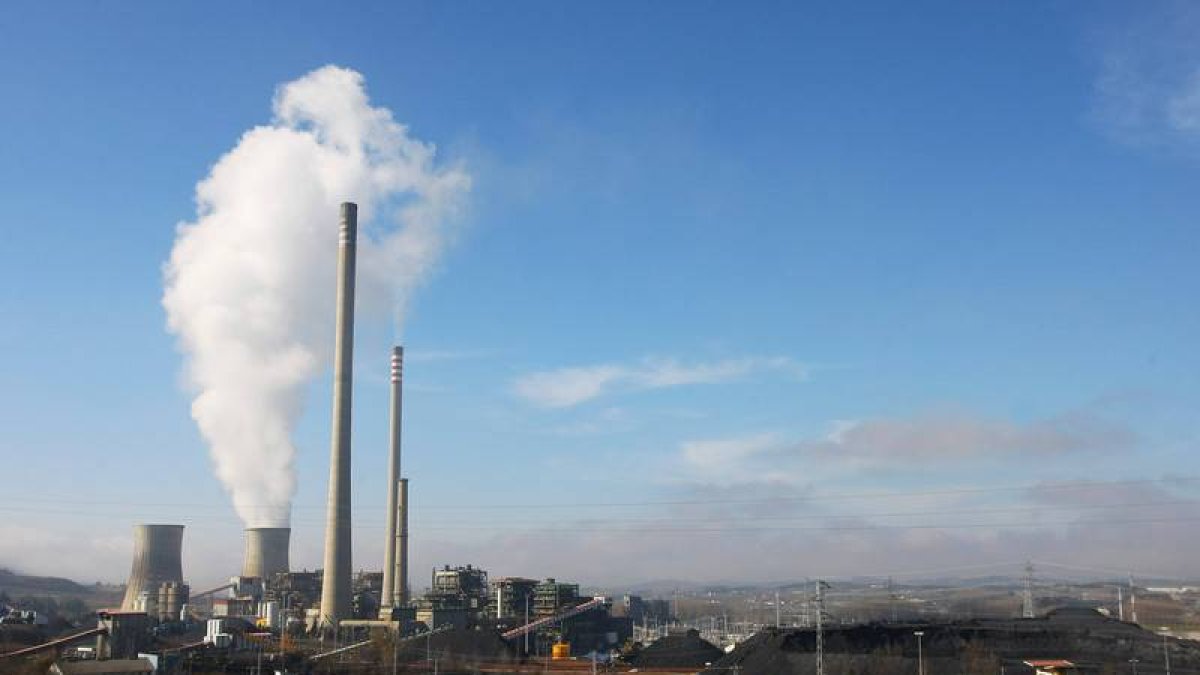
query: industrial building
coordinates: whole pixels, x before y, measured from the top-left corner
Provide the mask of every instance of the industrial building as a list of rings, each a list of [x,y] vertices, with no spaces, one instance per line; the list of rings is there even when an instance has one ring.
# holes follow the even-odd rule
[[[579,588],[578,584],[574,584],[558,582],[552,577],[536,585],[534,592],[534,615],[540,619],[554,616],[580,603]]]
[[[489,587],[489,594],[488,615],[497,619],[518,618],[533,618],[533,600],[534,592],[539,582],[537,580],[518,577],[504,577],[493,580]]]
[[[125,659],[134,658],[150,644],[150,619],[145,612],[121,610],[100,610],[97,614],[99,628],[104,630],[97,636],[96,649],[96,659]]]

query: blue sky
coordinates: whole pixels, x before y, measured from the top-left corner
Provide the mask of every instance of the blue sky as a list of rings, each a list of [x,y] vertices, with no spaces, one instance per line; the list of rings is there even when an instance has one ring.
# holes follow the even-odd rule
[[[4,531],[0,564],[85,578],[119,579],[126,573],[130,525],[167,519],[187,523],[189,575],[218,579],[238,564],[240,526],[190,415],[181,357],[165,327],[162,272],[180,223],[196,219],[195,186],[250,128],[269,123],[275,88],[330,63],[360,72],[370,98],[473,180],[454,241],[414,298],[407,317],[406,471],[414,483],[414,554],[421,565],[476,562],[499,574],[571,576],[596,583],[658,577],[779,579],[856,569],[846,557],[864,549],[912,569],[943,559],[963,564],[1078,552],[1081,542],[1068,520],[1171,501],[1147,517],[1145,552],[1095,548],[1112,566],[1196,574],[1172,548],[1192,527],[1169,519],[1196,513],[1190,467],[1198,436],[1197,173],[1200,168],[1200,52],[1185,37],[1200,17],[1187,3],[924,3],[899,11],[885,4],[552,3],[296,4],[9,3],[0,11],[3,151],[0,155],[0,332]],[[381,548],[388,322],[360,324],[355,396],[356,559],[369,567]],[[328,454],[329,373],[312,381],[296,432],[295,563],[317,566]],[[970,528],[865,532],[849,543],[827,516],[964,508],[1044,508],[1037,484],[1118,479],[1161,481],[1090,491],[1065,510],[962,520]],[[683,525],[663,539],[582,522],[635,516],[656,523],[715,522],[749,545],[717,556],[713,536]],[[804,552],[783,533],[752,534],[766,511],[828,539],[828,558]],[[1023,490],[950,498],[938,491],[1016,486]],[[844,506],[829,496],[883,492],[896,496]],[[83,541],[91,548],[86,564],[61,552]]]

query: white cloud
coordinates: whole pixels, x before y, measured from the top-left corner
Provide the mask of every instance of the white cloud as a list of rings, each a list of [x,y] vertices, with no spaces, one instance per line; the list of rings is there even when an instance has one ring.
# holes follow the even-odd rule
[[[7,523],[0,526],[0,566],[25,574],[63,577],[86,582],[101,580],[108,582],[123,581],[122,572],[128,573],[133,547],[132,537],[107,534],[90,534],[78,531],[65,532],[41,526]]]
[[[1117,29],[1106,36],[1101,47],[1100,69],[1095,82],[1095,114],[1105,131],[1120,141],[1140,145],[1190,145],[1200,142],[1200,43],[1194,38],[1200,30],[1200,11],[1195,3],[1177,2],[1158,6],[1147,12],[1138,4],[1139,16],[1125,18]]]
[[[1023,454],[1039,455],[1064,453],[1085,450],[1109,450],[1130,443],[1132,439],[1128,431],[1088,415],[1074,414],[1023,423],[961,414],[930,414],[911,418],[878,419],[839,423],[831,434],[818,441],[800,443],[799,448],[809,453],[825,457],[866,459],[886,463],[914,460],[957,460],[989,456]]]
[[[789,501],[772,502],[770,494],[756,505],[763,510],[751,514],[727,504],[685,513],[658,513],[660,519],[621,522],[624,510],[613,519],[563,519],[544,529],[513,525],[496,527],[486,539],[428,541],[423,554],[434,565],[440,560],[473,560],[494,575],[555,576],[591,584],[620,584],[664,578],[698,581],[774,582],[812,577],[843,578],[858,575],[907,577],[920,570],[929,576],[1008,574],[1018,578],[1025,559],[1075,563],[1081,560],[1103,561],[1092,566],[1183,576],[1199,574],[1200,543],[1193,534],[1198,504],[1166,513],[1118,507],[1087,516],[1050,510],[1041,517],[1023,509],[1030,505],[1019,500],[1005,505],[1018,513],[971,513],[981,504],[963,504],[961,514],[952,506],[925,510],[908,503],[876,502],[874,508],[935,513],[901,518],[826,516],[813,510],[813,503],[789,510]],[[763,496],[748,484],[733,492],[717,492],[715,498],[751,499]],[[710,490],[698,496],[714,498]],[[838,502],[839,513],[848,507]],[[1108,502],[1121,507],[1121,499]],[[973,568],[955,573],[954,568]]]
[[[181,224],[164,275],[163,301],[169,330],[177,337],[193,402],[191,414],[209,447],[215,471],[229,492],[240,516],[249,525],[286,525],[296,484],[294,432],[303,414],[305,393],[332,355],[333,286],[339,202],[356,200],[363,226],[358,239],[358,321],[401,321],[408,298],[431,272],[450,240],[470,186],[470,176],[458,167],[437,164],[435,147],[412,136],[388,109],[371,105],[361,73],[328,65],[278,88],[272,123],[248,130],[196,186],[197,211],[195,221]]]
[[[756,374],[769,373],[781,373],[797,378],[805,377],[807,368],[789,357],[745,357],[705,363],[684,363],[675,359],[647,358],[636,364],[605,364],[564,368],[521,376],[514,382],[513,389],[517,395],[537,405],[556,408],[571,407],[619,390],[649,390],[699,384],[711,384],[734,381]]]
[[[484,358],[492,354],[491,350],[481,349],[406,349],[404,357],[406,362],[415,363],[425,363],[468,360]]]
[[[688,441],[682,444],[681,453],[685,462],[693,468],[706,472],[726,473],[734,465],[768,452],[778,447],[781,442],[775,433],[763,433],[755,435],[733,438]]]
[[[788,440],[769,432],[738,437],[689,441],[682,444],[678,458],[692,477],[702,480],[737,481],[757,477],[774,481],[794,481],[809,475],[817,467],[840,466],[854,468],[893,467],[918,462],[958,463],[989,458],[1046,456],[1083,452],[1110,452],[1131,447],[1136,439],[1128,429],[1084,413],[1072,413],[1026,423],[965,414],[932,413],[906,418],[884,418],[834,422],[830,433],[818,438]]]
[[[1197,68],[1184,86],[1167,100],[1167,114],[1172,126],[1179,131],[1195,134],[1200,133],[1200,68]]]
[[[547,372],[535,373],[521,377],[514,383],[514,389],[518,395],[539,405],[547,407],[569,407],[600,396],[612,384],[628,377],[626,369],[616,366],[592,366],[567,368]]]

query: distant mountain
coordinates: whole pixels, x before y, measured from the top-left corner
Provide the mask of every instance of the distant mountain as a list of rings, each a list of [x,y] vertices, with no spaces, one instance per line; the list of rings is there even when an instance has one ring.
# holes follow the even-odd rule
[[[91,587],[84,586],[68,579],[56,577],[44,577],[20,574],[8,569],[0,568],[0,592],[4,592],[10,596],[58,594],[71,595],[86,595],[92,591]]]

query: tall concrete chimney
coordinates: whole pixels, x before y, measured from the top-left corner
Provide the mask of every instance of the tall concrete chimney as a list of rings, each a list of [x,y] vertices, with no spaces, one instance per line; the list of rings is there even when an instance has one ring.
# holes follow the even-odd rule
[[[408,540],[409,532],[408,525],[409,519],[408,478],[401,478],[399,482],[399,527],[396,576],[396,589],[397,605],[402,606],[407,604],[409,600],[408,575]]]
[[[241,576],[269,579],[275,572],[289,572],[289,552],[290,528],[246,528],[245,533],[245,551]]]
[[[140,524],[134,526],[134,555],[130,575],[121,609],[131,611],[136,608],[139,596],[144,592],[157,594],[161,583],[172,582],[183,584],[181,558],[183,525],[147,524]]]
[[[399,534],[397,526],[399,504],[397,495],[401,473],[402,384],[403,370],[403,346],[395,346],[392,351],[391,360],[391,388],[389,454],[386,527],[381,602],[382,608],[394,607],[401,604],[403,582],[397,583],[396,579],[403,579],[398,555],[399,543]]]
[[[334,368],[331,455],[321,607],[321,624],[334,627],[342,619],[350,617],[352,609],[351,584],[351,415],[357,216],[357,205],[347,202],[341,205],[337,270],[337,299]]]

